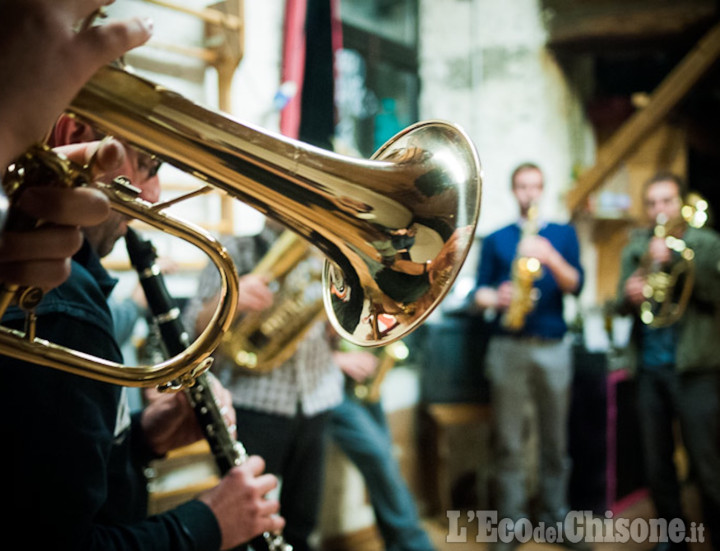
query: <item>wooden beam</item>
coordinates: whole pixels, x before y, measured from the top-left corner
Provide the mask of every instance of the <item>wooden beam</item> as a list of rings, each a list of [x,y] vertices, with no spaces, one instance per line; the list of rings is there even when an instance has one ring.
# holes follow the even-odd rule
[[[638,111],[599,149],[595,165],[580,175],[575,185],[568,193],[567,202],[570,212],[574,214],[582,208],[589,194],[596,190],[619,164],[629,156],[643,139],[660,124],[667,115],[710,68],[720,55],[720,23],[708,32],[662,82],[651,96],[646,107]]]
[[[245,34],[243,25],[236,30],[229,30],[208,22],[205,27],[205,42],[211,44],[216,44],[217,57],[213,65],[217,71],[218,81],[218,105],[221,111],[232,112],[231,90],[234,75],[244,55]],[[223,0],[207,7],[216,11],[225,13],[242,21],[244,14],[244,0]]]
[[[243,18],[235,15],[226,13],[220,10],[210,8],[200,9],[193,9],[176,3],[171,1],[163,0],[143,0],[146,2],[187,14],[200,19],[206,23],[221,26],[233,31],[239,31],[243,29]]]
[[[218,59],[218,54],[216,50],[208,48],[194,48],[166,42],[151,40],[145,44],[151,48],[179,54],[184,56],[201,60],[206,64],[214,65]]]
[[[685,0],[681,2],[664,0],[594,0],[590,2],[579,2],[575,0],[545,0],[543,4],[549,33],[549,45],[554,48],[585,43],[607,44],[617,40],[639,42],[665,37],[680,35],[712,20],[717,11],[714,0]]]

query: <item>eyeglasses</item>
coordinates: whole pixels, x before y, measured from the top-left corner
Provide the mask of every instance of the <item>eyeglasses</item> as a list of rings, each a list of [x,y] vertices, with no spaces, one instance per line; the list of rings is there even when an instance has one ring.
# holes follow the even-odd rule
[[[140,174],[145,174],[146,180],[156,176],[159,170],[162,165],[162,161],[158,159],[155,155],[145,153],[131,147],[127,144],[123,143],[128,153],[129,157],[135,168]]]
[[[145,172],[148,179],[156,176],[163,163],[156,156],[138,152],[137,157],[137,168],[139,172]]]

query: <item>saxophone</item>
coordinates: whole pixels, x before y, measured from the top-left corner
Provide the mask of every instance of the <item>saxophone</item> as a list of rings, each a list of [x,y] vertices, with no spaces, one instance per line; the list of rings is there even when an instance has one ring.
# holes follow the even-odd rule
[[[524,326],[526,317],[534,308],[539,292],[534,286],[535,281],[542,276],[542,266],[537,258],[520,256],[517,252],[512,267],[512,280],[513,294],[511,302],[504,314],[501,321],[503,327],[511,331],[520,331]],[[537,206],[533,204],[529,207],[526,221],[522,229],[520,241],[529,236],[537,234],[539,230]]]
[[[189,336],[182,323],[179,310],[166,288],[163,276],[155,263],[157,256],[151,242],[144,240],[132,229],[128,228],[126,236],[126,244],[131,263],[138,273],[142,287],[166,352],[170,356],[181,353],[189,345]],[[249,457],[244,447],[232,434],[225,421],[211,386],[212,375],[206,371],[196,378],[194,385],[182,388],[197,418],[219,471],[222,476],[235,466],[242,465]],[[263,536],[268,546],[269,551],[292,551],[292,546],[286,543],[282,535],[265,532]]]
[[[290,230],[285,230],[251,273],[266,276],[279,286],[271,307],[261,312],[252,312],[238,318],[224,336],[218,349],[227,357],[232,359],[238,369],[246,373],[265,374],[279,366],[292,356],[306,333],[324,314],[321,281],[321,264],[313,262],[312,250],[306,241]]]

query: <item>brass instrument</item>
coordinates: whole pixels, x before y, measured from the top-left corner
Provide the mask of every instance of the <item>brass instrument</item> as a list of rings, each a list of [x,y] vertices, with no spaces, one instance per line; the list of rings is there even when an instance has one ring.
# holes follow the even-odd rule
[[[378,150],[371,160],[351,159],[254,128],[202,107],[121,67],[107,66],[98,71],[71,103],[69,113],[128,143],[202,179],[283,224],[317,246],[328,257],[323,270],[323,298],[330,322],[342,337],[360,345],[380,347],[416,329],[448,293],[467,256],[479,214],[481,191],[481,167],[475,148],[463,131],[453,124],[438,121],[420,122],[402,131]],[[217,312],[205,332],[204,347],[197,342],[175,360],[151,367],[123,367],[42,342],[30,335],[1,328],[0,353],[120,384],[151,386],[197,370],[197,365],[214,350],[231,323],[237,303],[237,273],[229,266],[221,268],[226,287]],[[151,205],[125,199],[125,193],[112,207],[173,234],[189,233],[163,212],[167,204]],[[212,248],[208,255],[224,264],[224,250]],[[211,190],[210,185],[189,195]]]
[[[381,348],[378,353],[378,365],[376,371],[373,376],[362,382],[352,381],[353,387],[353,393],[357,399],[370,403],[377,403],[381,397],[381,386],[390,370],[399,362],[407,358],[409,353],[408,349],[403,341],[396,341]]]
[[[14,304],[26,311],[25,330],[20,332],[0,325],[0,354],[62,370],[75,374],[121,385],[146,387],[159,386],[183,386],[190,383],[210,366],[210,355],[231,323],[238,298],[238,283],[234,263],[223,246],[208,232],[187,222],[182,221],[163,211],[162,205],[152,205],[138,198],[139,191],[120,178],[111,184],[95,183],[109,198],[113,209],[130,217],[143,220],[158,229],[185,240],[201,249],[219,269],[221,280],[221,300],[210,324],[185,351],[155,365],[130,367],[69,349],[35,337],[34,309],[42,298],[42,290],[35,288],[21,288],[16,285],[0,284],[0,319],[10,305]],[[38,146],[30,150],[9,168],[2,183],[11,200],[27,185],[56,178],[55,185],[65,186],[86,185],[93,180],[87,168],[80,167],[45,147]],[[32,176],[39,172],[43,173],[37,179]]]
[[[518,331],[522,329],[525,323],[526,316],[533,310],[537,299],[538,290],[534,288],[534,282],[542,276],[542,266],[538,259],[533,257],[523,257],[516,253],[512,268],[512,278],[513,294],[511,302],[504,314],[501,321],[503,327],[512,331]],[[536,205],[531,205],[528,210],[527,218],[522,228],[520,240],[528,236],[537,234],[539,230],[538,223],[538,210]]]
[[[642,291],[645,299],[640,306],[640,320],[645,324],[656,328],[669,326],[676,322],[684,313],[694,285],[695,267],[694,252],[680,237],[688,226],[699,228],[705,224],[708,218],[708,202],[696,194],[690,194],[681,209],[681,214],[677,219],[669,220],[664,215],[659,215],[653,231],[654,237],[662,238],[669,249],[679,254],[679,260],[668,267],[654,265],[647,254],[641,261],[641,267],[647,277]]]
[[[251,273],[263,275],[281,285],[274,297],[273,305],[265,311],[249,313],[239,318],[225,335],[218,349],[227,357],[233,359],[236,367],[247,373],[264,374],[277,367],[290,358],[306,333],[324,314],[321,284],[321,271],[310,264],[301,274],[289,273],[313,253],[308,243],[290,230],[285,230]]]

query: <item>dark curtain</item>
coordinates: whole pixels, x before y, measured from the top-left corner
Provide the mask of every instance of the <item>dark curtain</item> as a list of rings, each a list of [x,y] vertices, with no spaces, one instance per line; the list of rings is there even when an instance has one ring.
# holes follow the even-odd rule
[[[333,13],[332,0],[308,0],[305,28],[306,48],[304,78],[302,88],[299,140],[331,151],[335,122],[334,95],[334,66]]]

